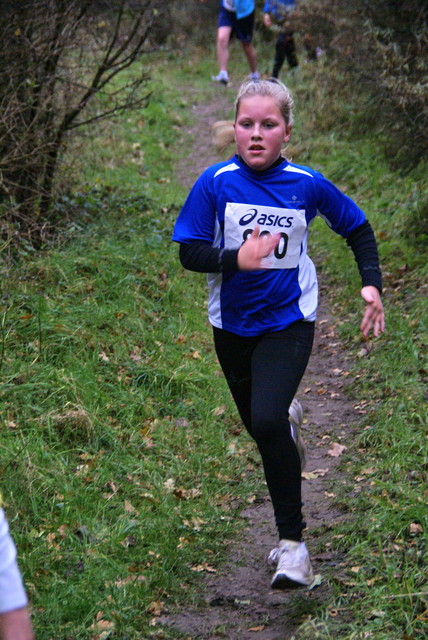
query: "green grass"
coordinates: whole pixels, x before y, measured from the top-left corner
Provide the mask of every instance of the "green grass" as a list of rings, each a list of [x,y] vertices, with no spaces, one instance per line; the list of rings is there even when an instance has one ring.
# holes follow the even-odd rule
[[[77,214],[61,246],[13,263],[3,261],[0,336],[0,407],[2,492],[34,611],[37,639],[78,638],[139,639],[143,637],[174,637],[174,632],[153,627],[156,611],[198,601],[198,571],[215,568],[240,524],[239,509],[260,489],[261,470],[252,445],[244,434],[237,436],[238,419],[218,368],[206,319],[205,278],[182,270],[169,235],[186,191],[177,183],[174,168],[191,144],[183,134],[192,117],[192,104],[214,100],[218,89],[205,81],[215,69],[215,56],[184,55],[152,58],[154,100],[147,111],[107,123],[100,139],[82,152],[75,168],[76,190],[58,205]],[[290,151],[295,161],[321,170],[356,199],[369,216],[377,234],[385,276],[386,336],[366,343],[356,334],[362,306],[358,298],[359,279],[347,246],[319,221],[313,228],[311,244],[324,281],[329,283],[329,295],[345,348],[355,355],[355,380],[350,391],[363,412],[360,433],[343,462],[343,483],[333,489],[352,516],[327,534],[330,547],[346,555],[346,566],[328,576],[335,598],[296,631],[298,640],[313,638],[349,640],[420,638],[426,617],[426,585],[424,578],[426,527],[426,415],[423,384],[426,373],[426,269],[419,239],[411,232],[426,203],[428,182],[424,168],[405,176],[391,173],[385,160],[378,155],[375,141],[365,138],[349,140],[344,133],[317,130],[315,96],[319,70],[303,67],[289,81],[296,95],[296,123]],[[239,50],[235,50],[234,65],[244,75],[246,70]]]
[[[426,411],[427,337],[426,257],[423,248],[426,237],[426,205],[428,190],[425,165],[405,176],[391,172],[385,159],[377,152],[376,141],[366,138],[320,131],[309,122],[316,109],[309,85],[297,88],[297,96],[308,98],[302,105],[304,118],[295,132],[315,142],[311,147],[304,142],[297,162],[307,163],[317,168],[355,199],[366,212],[376,232],[384,275],[384,302],[387,320],[386,332],[381,338],[364,341],[356,334],[363,306],[358,298],[359,279],[348,249],[341,239],[334,237],[322,222],[318,221],[312,232],[312,249],[317,257],[320,272],[329,285],[328,293],[344,345],[355,357],[354,382],[348,390],[362,414],[360,433],[344,460],[344,479],[334,488],[340,504],[344,504],[352,516],[333,531],[334,547],[346,554],[345,577],[332,574],[330,580],[336,592],[336,601],[326,607],[325,615],[307,622],[297,638],[372,638],[381,639],[422,638],[426,622],[428,592],[426,579],[427,501],[427,415]],[[330,541],[331,533],[323,539]]]
[[[145,202],[139,214],[118,215],[114,209],[59,252],[47,252],[10,275],[3,319],[2,398],[2,493],[20,551],[21,562],[34,609],[38,637],[46,638],[70,635],[92,638],[90,627],[101,610],[118,632],[137,638],[150,619],[150,603],[161,599],[166,605],[194,581],[193,565],[215,562],[223,547],[217,544],[231,533],[236,501],[242,504],[253,488],[242,488],[237,480],[246,472],[245,441],[235,450],[234,421],[221,405],[229,402],[223,380],[219,378],[205,319],[203,284],[191,275],[184,277],[177,263],[176,249],[169,241],[172,213],[156,222],[157,206],[148,209]]]

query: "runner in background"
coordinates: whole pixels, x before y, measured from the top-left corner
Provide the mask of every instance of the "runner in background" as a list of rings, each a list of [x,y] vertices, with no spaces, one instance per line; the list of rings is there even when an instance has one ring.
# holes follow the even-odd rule
[[[212,80],[221,84],[227,85],[229,82],[228,66],[230,40],[233,33],[240,40],[250,68],[250,78],[255,80],[259,78],[259,74],[257,70],[257,56],[255,48],[252,41],[253,37],[255,10],[255,4],[254,0],[220,0],[220,11],[218,20],[217,39],[217,55],[219,68],[219,72],[217,76],[213,76]],[[200,0],[203,4],[207,0]]]
[[[285,59],[287,60],[290,69],[294,68],[298,66],[298,59],[296,53],[296,47],[294,37],[294,31],[290,19],[293,10],[295,5],[294,0],[267,0],[264,5],[264,14],[263,18],[264,24],[267,28],[275,27],[279,30],[276,41],[275,48],[275,54],[272,75],[273,78],[278,78]]]

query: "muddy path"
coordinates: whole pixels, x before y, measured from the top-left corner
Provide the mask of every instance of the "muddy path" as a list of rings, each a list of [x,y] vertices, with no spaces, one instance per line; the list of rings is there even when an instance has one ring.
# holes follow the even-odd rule
[[[326,287],[320,282],[320,302],[315,343],[311,359],[297,396],[303,405],[305,413],[302,434],[308,446],[308,462],[303,477],[304,512],[308,529],[305,536],[315,574],[321,575],[321,584],[312,590],[270,591],[271,571],[267,564],[268,553],[277,543],[271,504],[266,487],[262,486],[255,502],[240,514],[245,520],[245,528],[229,546],[226,562],[212,575],[201,576],[200,590],[203,603],[196,609],[185,609],[162,616],[160,623],[181,632],[186,640],[212,640],[222,638],[230,640],[290,640],[302,622],[330,600],[329,574],[334,571],[336,579],[343,568],[343,559],[336,554],[332,530],[335,523],[347,515],[331,490],[333,481],[340,480],[342,472],[339,468],[340,456],[354,437],[350,424],[358,421],[358,409],[344,392],[350,381],[348,356],[341,348],[326,302]],[[193,140],[193,148],[179,170],[183,185],[190,187],[201,170],[220,158],[209,143],[211,125],[217,120],[226,118],[230,110],[234,92],[221,91],[215,104],[202,104],[192,107],[193,120],[192,129],[186,132]]]

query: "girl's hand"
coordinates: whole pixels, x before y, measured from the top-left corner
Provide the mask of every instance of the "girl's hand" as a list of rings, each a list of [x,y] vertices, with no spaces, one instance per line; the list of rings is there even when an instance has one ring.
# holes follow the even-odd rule
[[[376,337],[378,336],[380,332],[384,332],[385,324],[384,311],[379,291],[375,286],[366,286],[361,289],[361,295],[367,306],[365,312],[360,328],[364,336],[368,335],[371,329]],[[238,263],[239,261],[239,253],[238,255]]]
[[[263,268],[261,264],[262,259],[268,257],[278,244],[280,240],[279,234],[274,235],[268,234],[264,235],[260,235],[260,230],[257,225],[252,233],[242,245],[238,253],[238,264],[239,270],[246,271],[257,270]]]

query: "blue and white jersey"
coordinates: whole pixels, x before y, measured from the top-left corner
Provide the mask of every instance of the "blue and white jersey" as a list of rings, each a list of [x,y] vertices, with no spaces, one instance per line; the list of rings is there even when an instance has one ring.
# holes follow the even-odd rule
[[[208,314],[212,325],[243,336],[252,336],[283,329],[295,321],[302,319],[315,321],[318,295],[318,288],[315,266],[307,254],[308,227],[317,215],[321,215],[335,232],[345,237],[366,220],[364,212],[321,174],[309,168],[293,164],[285,160],[278,165],[263,172],[252,170],[236,156],[232,159],[212,165],[200,176],[190,192],[176,221],[172,240],[181,243],[202,241],[219,248],[238,249],[258,224],[261,233],[280,234],[281,241],[272,255],[264,259],[264,270],[250,271],[230,271],[208,274],[209,294]]]
[[[235,12],[238,19],[243,18],[252,13],[255,9],[255,4],[254,0],[221,0],[221,4],[226,10],[230,11]]]

